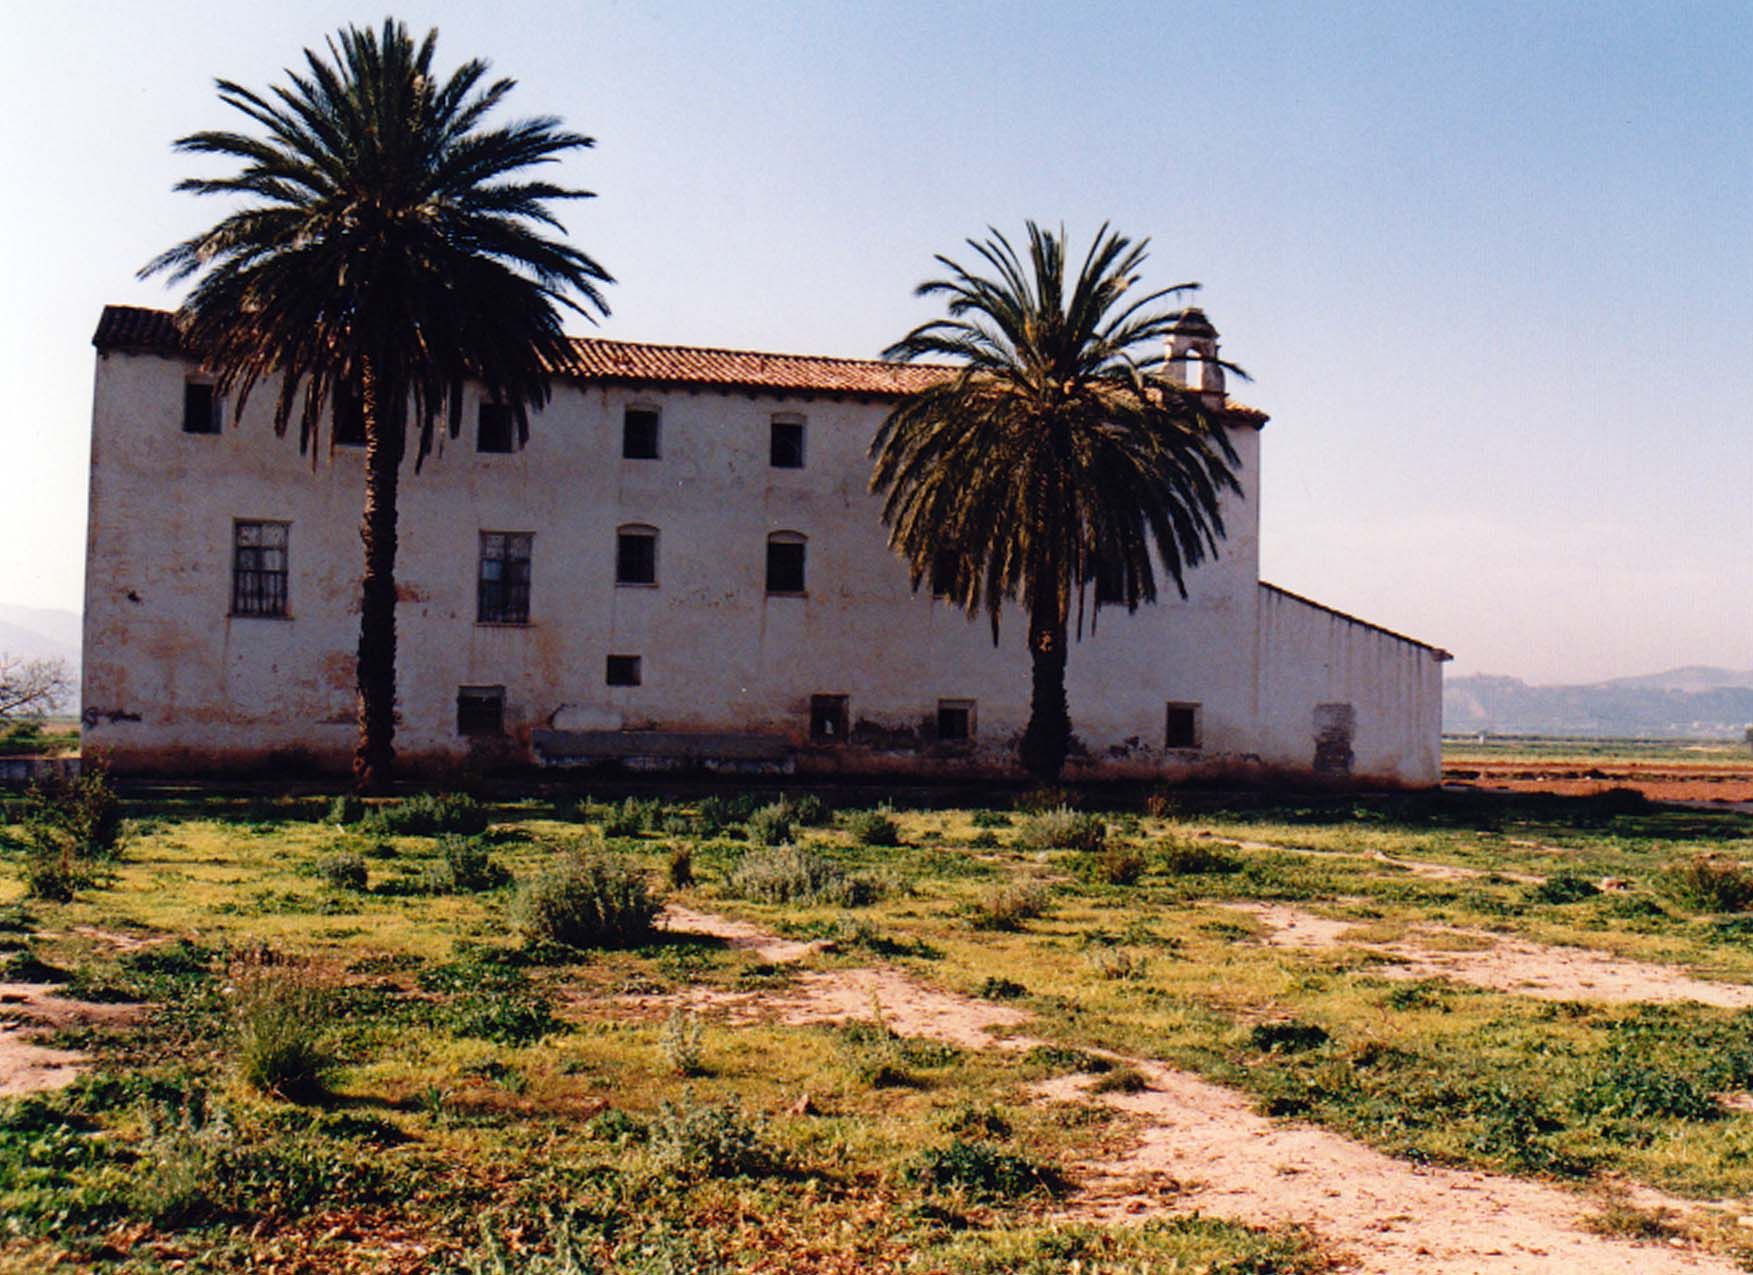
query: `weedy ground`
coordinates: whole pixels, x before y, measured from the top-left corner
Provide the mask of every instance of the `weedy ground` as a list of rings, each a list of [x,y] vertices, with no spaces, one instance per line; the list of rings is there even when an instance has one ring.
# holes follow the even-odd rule
[[[1318,1237],[1195,1215],[1110,1227],[1064,1221],[1079,1165],[1125,1134],[1109,1106],[1043,1104],[1034,1088],[1106,1051],[1167,1062],[1247,1093],[1264,1114],[1313,1122],[1408,1159],[1570,1182],[1610,1181],[1707,1201],[1753,1194],[1753,1013],[1700,1006],[1552,1002],[1440,980],[1395,978],[1367,942],[1454,927],[1600,951],[1753,985],[1753,917],[1733,881],[1753,852],[1753,821],[1731,813],[1662,810],[1633,800],[1429,795],[1268,801],[1183,795],[1138,812],[1039,822],[1016,810],[883,810],[873,817],[760,795],[681,801],[506,800],[419,810],[181,793],[135,795],[123,851],[68,903],[27,899],[15,872],[0,881],[0,981],[58,981],[65,996],[148,1003],[137,1024],[66,1032],[51,1043],[87,1052],[93,1068],[68,1089],[0,1102],[0,1269],[398,1271],[1316,1272],[1332,1265]],[[558,859],[621,855],[675,902],[820,945],[792,965],[697,935],[638,932],[623,947],[565,948],[530,926],[520,895]],[[822,972],[883,963],[929,985],[1023,1010],[1044,1047],[971,1049],[899,1036],[876,1009],[861,1022],[794,1026],[715,1013]],[[1332,947],[1286,950],[1239,903],[1283,902],[1364,927]],[[1753,1257],[1734,1226],[1678,1228],[1723,1253]],[[1673,1226],[1628,1206],[1601,1218],[1615,1235]],[[1374,855],[1477,872],[1439,880]]]

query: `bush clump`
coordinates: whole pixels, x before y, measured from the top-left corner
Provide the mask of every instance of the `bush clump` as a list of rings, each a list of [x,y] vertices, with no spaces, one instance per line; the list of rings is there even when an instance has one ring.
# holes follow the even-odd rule
[[[446,834],[438,839],[439,860],[427,870],[427,885],[435,893],[479,893],[496,889],[509,883],[512,875],[490,852],[486,844],[480,838]]]
[[[1137,883],[1146,870],[1147,860],[1143,852],[1133,846],[1119,843],[1111,843],[1087,857],[1082,865],[1082,874],[1091,880],[1115,886],[1129,886]]]
[[[757,845],[770,847],[788,844],[793,840],[795,829],[794,819],[790,807],[783,803],[775,803],[756,810],[745,819],[745,827],[750,841]]]
[[[355,852],[340,852],[323,859],[317,866],[317,871],[324,884],[333,889],[354,892],[363,892],[367,885],[367,867],[363,858]]]
[[[1059,1178],[1051,1169],[1023,1156],[1006,1151],[987,1142],[956,1138],[943,1147],[928,1149],[907,1166],[905,1177],[914,1184],[936,1191],[959,1191],[977,1199],[1007,1199],[1034,1193],[1054,1194],[1062,1187]]]
[[[1163,870],[1172,875],[1213,875],[1234,873],[1241,869],[1242,863],[1237,857],[1216,846],[1195,840],[1174,837],[1163,840],[1156,856]]]
[[[1012,931],[1019,929],[1023,921],[1041,917],[1049,904],[1049,894],[1045,887],[1032,881],[1002,885],[987,891],[970,908],[970,922],[977,930]]]
[[[244,1084],[258,1092],[297,1103],[321,1100],[334,1061],[322,1042],[321,1029],[328,1016],[330,994],[308,972],[297,967],[260,961],[235,978],[234,1031],[238,1074]]]
[[[722,1105],[698,1104],[686,1096],[680,1104],[663,1103],[646,1136],[654,1167],[674,1179],[760,1177],[772,1174],[780,1167],[780,1158],[768,1144],[763,1122],[746,1116],[735,1101]]]
[[[847,875],[842,868],[819,853],[803,847],[785,846],[747,852],[729,873],[725,886],[732,896],[767,903],[830,903],[846,907],[864,906],[875,901],[880,892],[875,883],[866,878]]]
[[[653,924],[662,902],[652,894],[645,874],[634,864],[619,856],[595,855],[583,859],[566,853],[522,884],[514,911],[517,927],[525,942],[531,946],[556,945],[577,948],[633,946],[648,940],[653,932]]]
[[[326,813],[325,822],[339,826],[356,824],[364,817],[366,810],[365,804],[359,796],[352,794],[345,794],[332,797]]]
[[[1559,872],[1550,876],[1529,891],[1530,900],[1537,903],[1562,905],[1580,901],[1597,896],[1602,892],[1594,882],[1572,872]]]
[[[488,823],[488,809],[469,794],[441,793],[419,795],[374,809],[360,819],[359,828],[368,835],[436,836],[441,833],[454,833],[470,836],[478,835],[486,830]]]
[[[680,890],[691,887],[695,882],[693,867],[693,848],[688,845],[677,845],[670,849],[666,862],[666,875],[672,888]]]
[[[1668,892],[1685,904],[1701,910],[1715,912],[1744,912],[1753,906],[1753,871],[1737,860],[1721,855],[1702,854],[1670,864],[1664,872],[1663,880]]]
[[[22,830],[19,838],[25,850],[24,880],[28,896],[55,902],[70,902],[77,891],[97,882],[99,865],[109,864],[121,856],[123,827],[120,801],[101,766],[93,765],[77,776],[31,785],[12,816]]]
[[[869,847],[894,847],[900,845],[900,828],[893,816],[893,811],[887,807],[879,807],[875,809],[857,811],[846,817],[845,826],[857,845]]]
[[[1105,822],[1097,815],[1074,811],[1066,805],[1032,815],[1023,821],[1016,840],[1017,847],[1032,850],[1068,849],[1093,853],[1100,851],[1106,843],[1107,831]]]

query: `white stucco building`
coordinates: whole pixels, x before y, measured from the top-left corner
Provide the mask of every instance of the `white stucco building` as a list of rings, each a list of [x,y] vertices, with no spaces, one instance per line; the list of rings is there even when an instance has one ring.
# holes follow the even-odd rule
[[[603,763],[795,772],[1000,773],[1011,770],[1030,695],[1023,614],[1010,614],[995,648],[988,625],[910,588],[867,488],[869,442],[895,397],[934,372],[874,362],[584,340],[522,448],[493,406],[467,402],[464,431],[401,483],[397,754],[408,768]],[[240,422],[215,395],[164,312],[109,306],[97,328],[83,675],[85,751],[128,773],[348,764],[353,742],[363,448],[342,444],[312,461],[270,430],[271,391],[259,391]],[[1371,782],[1429,785],[1440,775],[1441,650],[1334,611],[1257,578],[1262,413],[1224,400],[1211,328],[1194,311],[1175,336],[1176,369],[1220,407],[1241,463],[1242,494],[1227,500],[1221,556],[1188,575],[1189,595],[1139,609],[1107,608],[1069,653],[1068,692],[1077,745],[1069,776],[1165,776],[1244,770],[1319,772]]]

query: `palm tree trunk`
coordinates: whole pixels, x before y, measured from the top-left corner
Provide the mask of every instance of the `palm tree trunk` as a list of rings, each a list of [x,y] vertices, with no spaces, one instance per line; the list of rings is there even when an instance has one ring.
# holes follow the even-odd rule
[[[1065,611],[1056,597],[1037,598],[1031,606],[1028,637],[1032,664],[1032,684],[1030,716],[1020,747],[1020,760],[1029,773],[1043,785],[1058,781],[1069,749],[1071,727],[1065,687],[1067,640]]]
[[[367,439],[365,502],[360,532],[364,550],[360,632],[357,653],[358,738],[353,763],[356,790],[363,795],[382,795],[391,790],[394,768],[396,597],[394,573],[397,550],[397,503],[400,467],[406,446],[400,387],[385,383],[369,365],[364,372],[361,398]]]

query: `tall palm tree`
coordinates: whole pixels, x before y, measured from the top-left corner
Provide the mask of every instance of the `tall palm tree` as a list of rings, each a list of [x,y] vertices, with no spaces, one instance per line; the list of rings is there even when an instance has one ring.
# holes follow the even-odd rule
[[[1103,225],[1074,279],[1068,279],[1064,236],[1029,223],[1027,264],[1000,232],[967,243],[993,273],[988,278],[939,255],[948,277],[921,283],[915,295],[947,297],[947,316],[922,324],[884,352],[889,359],[949,359],[954,372],[902,402],[888,416],[872,443],[872,490],[882,492],[890,545],[907,561],[915,590],[925,579],[971,616],[987,611],[996,644],[1002,607],[1013,600],[1026,612],[1032,668],[1031,708],[1019,755],[1026,769],[1046,783],[1058,777],[1070,748],[1071,726],[1065,688],[1068,626],[1074,604],[1082,626],[1086,586],[1097,585],[1097,602],[1155,602],[1158,562],[1185,597],[1185,570],[1214,553],[1224,533],[1219,497],[1237,489],[1236,454],[1205,399],[1161,378],[1165,337],[1182,312],[1163,304],[1196,284],[1143,292],[1137,285],[1149,241],[1134,243]]]
[[[418,427],[416,470],[430,451],[441,416],[454,438],[460,429],[463,385],[471,380],[514,413],[520,442],[527,439],[528,411],[547,402],[549,370],[569,356],[559,310],[608,312],[597,286],[612,280],[592,258],[544,233],[563,230],[548,202],[590,195],[528,176],[527,170],[593,143],[545,116],[487,128],[482,121],[514,87],[512,79],[487,80],[488,63],[471,59],[442,80],[433,71],[436,29],[416,45],[401,22],[386,20],[381,31],[350,27],[304,55],[305,69],[265,96],[223,79],[216,82],[221,101],[241,112],[266,135],[210,130],[181,138],[177,150],[241,162],[234,177],[183,180],[177,190],[246,199],[246,205],[152,261],[140,274],[166,273],[172,282],[199,276],[178,317],[186,338],[237,401],[236,420],[257,382],[278,377],[273,421],[282,436],[296,417],[301,447],[315,460],[324,408],[362,415],[366,442],[355,778],[362,792],[386,791],[394,768],[396,495],[411,422]]]

